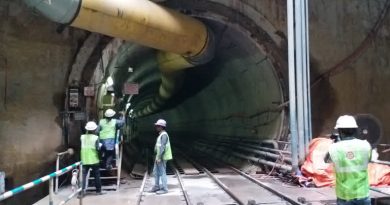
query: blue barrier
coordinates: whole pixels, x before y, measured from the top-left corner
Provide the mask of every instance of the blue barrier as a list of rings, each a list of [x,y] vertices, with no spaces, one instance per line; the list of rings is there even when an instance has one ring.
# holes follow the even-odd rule
[[[13,196],[24,191],[40,184],[49,180],[57,176],[60,176],[81,165],[81,162],[77,162],[77,163],[71,165],[56,172],[54,172],[50,174],[35,180],[31,182],[13,189],[4,193],[0,195],[0,201],[4,200]]]

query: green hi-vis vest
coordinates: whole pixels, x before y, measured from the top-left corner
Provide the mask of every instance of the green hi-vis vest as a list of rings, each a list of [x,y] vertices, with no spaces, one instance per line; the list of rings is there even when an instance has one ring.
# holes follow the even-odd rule
[[[336,194],[338,198],[345,200],[359,199],[364,198],[369,196],[369,188],[368,173],[367,169],[371,154],[371,145],[365,140],[353,139],[351,140],[346,140],[335,143],[330,146],[329,151],[330,156],[333,162],[335,167],[336,177]]]
[[[166,135],[167,137],[167,142],[165,148],[165,152],[163,154],[162,159],[165,160],[170,160],[174,157],[172,157],[172,152],[169,137],[167,133],[168,132],[162,131],[159,135],[156,142],[155,147],[155,151],[157,154],[158,155],[160,151],[161,145],[161,139],[163,135]]]
[[[85,165],[98,164],[99,162],[98,152],[96,149],[96,143],[98,140],[98,136],[93,134],[83,134],[85,135],[81,135],[81,161],[83,165]]]
[[[100,139],[104,139],[115,138],[116,126],[116,121],[115,119],[111,119],[108,123],[107,119],[101,119],[99,122],[100,127],[100,131],[99,133]]]

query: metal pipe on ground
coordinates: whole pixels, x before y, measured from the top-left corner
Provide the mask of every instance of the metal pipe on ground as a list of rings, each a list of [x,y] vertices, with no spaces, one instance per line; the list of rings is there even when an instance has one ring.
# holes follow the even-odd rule
[[[253,154],[261,155],[261,156],[274,159],[277,160],[279,159],[283,161],[287,162],[291,164],[291,158],[289,157],[285,157],[277,154],[269,153],[271,152],[262,151],[250,148],[249,148],[242,146],[236,145],[232,148],[235,149],[237,149],[252,153]],[[217,143],[220,144],[226,144],[222,146],[228,147],[232,144],[222,143]],[[203,145],[208,145],[208,144],[200,142]]]
[[[279,153],[291,155],[291,152],[289,151],[276,149],[265,147],[258,145],[249,144],[245,142],[236,141],[232,140],[233,141],[227,140],[212,140],[214,141],[221,142],[232,143],[232,142],[236,144],[249,147],[254,149],[258,149],[264,151],[273,152],[271,153],[281,154]],[[199,139],[205,141],[210,142],[210,140],[204,139]]]
[[[250,148],[243,147],[241,146],[237,146],[237,148],[245,151],[251,152],[251,153],[260,155],[266,157],[271,158],[277,160],[279,159],[283,161],[287,162],[291,164],[291,158],[287,157],[284,157],[280,155],[274,154],[269,152],[261,151]]]
[[[254,157],[252,157],[235,152],[229,152],[230,155],[243,159],[249,160],[253,162],[269,166],[275,167],[276,169],[280,169],[288,171],[292,171],[292,167],[290,165],[286,165],[274,162],[261,159]],[[217,151],[226,154],[225,150],[221,149],[222,148],[217,146],[213,147],[212,146],[205,144],[201,144],[201,146],[205,146],[214,150],[212,151]]]
[[[280,169],[292,172],[292,167],[289,165],[285,165],[269,161],[262,159],[257,158],[244,155],[239,153],[233,152],[232,155],[240,158],[249,160],[253,162],[261,164],[271,166],[276,168],[274,169]]]

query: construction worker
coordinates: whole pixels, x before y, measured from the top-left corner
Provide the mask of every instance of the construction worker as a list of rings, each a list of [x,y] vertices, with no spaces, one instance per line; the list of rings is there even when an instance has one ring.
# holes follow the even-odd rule
[[[169,137],[166,131],[165,132],[166,126],[166,121],[162,119],[160,119],[154,124],[156,130],[159,134],[157,138],[156,143],[154,149],[156,156],[154,160],[154,166],[153,170],[155,179],[155,183],[153,187],[150,191],[151,192],[155,192],[158,194],[163,194],[168,193],[167,181],[166,172],[166,167],[167,161],[172,159],[172,154]],[[159,184],[161,178],[161,185]]]
[[[356,138],[358,126],[354,117],[349,115],[343,115],[338,118],[335,129],[338,129],[340,141],[332,144],[329,149],[330,157],[334,165],[336,176],[336,187],[337,205],[370,205],[368,171],[368,165],[371,155],[371,145],[365,140],[361,140]]]
[[[83,196],[85,192],[87,176],[88,170],[92,169],[95,181],[96,193],[100,195],[104,193],[101,190],[101,185],[99,167],[100,169],[99,162],[98,151],[100,147],[98,136],[93,133],[98,127],[96,123],[90,120],[85,126],[86,134],[81,135],[81,161],[83,166],[82,177],[82,189],[81,196]]]
[[[114,157],[115,153],[115,142],[116,130],[123,126],[124,122],[121,118],[121,120],[113,119],[116,113],[113,109],[107,109],[104,114],[104,119],[99,120],[99,137],[100,141],[103,145],[102,151],[103,157],[103,164],[107,170],[113,169],[112,168],[112,161]]]

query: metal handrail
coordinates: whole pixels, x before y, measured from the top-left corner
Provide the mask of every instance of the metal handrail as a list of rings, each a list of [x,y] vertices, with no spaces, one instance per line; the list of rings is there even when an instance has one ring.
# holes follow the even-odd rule
[[[82,167],[81,162],[77,162],[73,164],[58,171],[57,171],[45,176],[23,185],[15,188],[0,195],[0,201],[7,199],[27,190],[45,182],[49,180],[50,180],[49,185],[49,204],[52,205],[53,203],[53,187],[54,181],[53,181],[55,177],[60,176],[64,174],[69,172],[79,166],[81,171]],[[82,203],[80,198],[80,204]],[[79,182],[82,183],[82,181]],[[79,191],[80,190],[76,191],[79,192]]]
[[[118,130],[116,144],[115,146],[116,152],[117,157],[116,155],[117,176],[117,191],[119,188],[120,183],[121,169],[122,163],[123,147],[123,143],[122,145],[123,139],[123,135],[120,134]]]
[[[57,153],[56,158],[57,156],[56,161],[56,171],[60,170],[60,157],[67,154],[71,155],[75,152],[74,151],[72,148],[67,149],[69,150],[63,152]],[[59,178],[60,177],[56,176],[55,181],[55,189],[54,191],[56,195],[58,193],[59,183]]]

